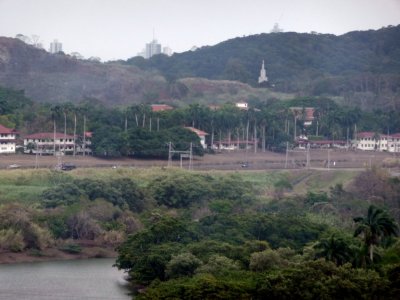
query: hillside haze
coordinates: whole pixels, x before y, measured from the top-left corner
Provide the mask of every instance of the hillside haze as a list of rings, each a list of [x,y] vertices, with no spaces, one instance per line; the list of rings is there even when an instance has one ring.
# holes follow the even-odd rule
[[[95,98],[106,104],[122,104],[132,102],[141,102],[150,91],[161,89],[160,93],[162,93],[163,84],[165,80],[160,76],[152,75],[133,66],[124,66],[110,63],[106,64],[89,61],[79,60],[63,54],[52,54],[24,43],[17,39],[0,37],[0,86],[21,90],[25,90],[26,95],[36,101],[47,102],[63,102],[67,101],[76,102],[86,98]]]
[[[171,57],[157,55],[148,60],[136,56],[126,61],[103,63],[81,60],[62,54],[51,54],[43,50],[37,49],[16,39],[0,37],[0,86],[26,91],[26,95],[36,101],[53,102],[77,102],[87,98],[95,98],[108,105],[121,105],[135,103],[169,102],[182,104],[195,102],[208,103],[243,100],[250,98],[264,99],[285,93],[301,96],[332,96],[345,104],[358,106],[364,109],[398,109],[400,101],[400,26],[392,26],[376,30],[351,32],[340,36],[315,33],[311,34],[288,32],[255,35],[228,40],[213,46],[202,47],[198,50],[175,54]],[[257,82],[262,60],[265,60],[267,75],[270,81],[270,89],[259,89]]]

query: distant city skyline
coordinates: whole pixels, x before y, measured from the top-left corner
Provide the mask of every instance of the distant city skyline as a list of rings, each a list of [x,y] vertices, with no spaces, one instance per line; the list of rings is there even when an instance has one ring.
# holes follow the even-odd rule
[[[329,33],[339,35],[352,31],[361,30],[377,29],[391,25],[395,26],[400,23],[400,0],[382,0],[376,1],[354,0],[282,0],[278,1],[264,0],[251,0],[247,1],[237,0],[156,0],[150,1],[138,0],[0,0],[0,36],[14,37],[18,34],[40,37],[36,44],[42,44],[47,51],[51,42],[56,39],[61,43],[65,53],[78,52],[86,58],[99,57],[104,61],[131,58],[143,50],[144,45],[155,39],[163,46],[178,52],[188,51],[193,47],[211,46],[232,38],[270,32],[276,24],[284,31]]]

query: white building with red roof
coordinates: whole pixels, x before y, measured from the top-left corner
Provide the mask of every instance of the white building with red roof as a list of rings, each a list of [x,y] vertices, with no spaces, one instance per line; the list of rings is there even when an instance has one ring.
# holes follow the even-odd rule
[[[165,104],[150,104],[152,112],[157,112],[164,111],[173,110],[173,107],[169,105]]]
[[[15,153],[16,145],[16,131],[13,129],[8,128],[0,124],[0,154],[5,153]]]
[[[206,149],[207,147],[205,140],[205,137],[209,134],[201,130],[197,129],[193,127],[184,127],[187,129],[193,132],[200,138],[200,142],[203,148]]]
[[[72,154],[74,150],[74,136],[62,133],[46,132],[37,133],[25,136],[24,141],[24,152],[27,153],[52,154],[55,152],[61,152],[67,154]]]
[[[393,152],[400,152],[400,133],[393,134],[391,135],[379,134],[375,132],[361,132],[357,134],[356,138],[353,143],[353,147],[357,149],[364,150],[382,151]]]

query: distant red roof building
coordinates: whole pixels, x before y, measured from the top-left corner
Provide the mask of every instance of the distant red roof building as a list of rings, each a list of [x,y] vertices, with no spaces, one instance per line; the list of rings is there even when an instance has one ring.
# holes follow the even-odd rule
[[[207,135],[209,134],[201,130],[197,129],[193,127],[184,127],[186,128],[197,134],[199,137],[203,137]]]
[[[92,138],[93,134],[93,132],[85,132],[85,137],[88,138]]]
[[[45,132],[41,133],[37,133],[25,136],[25,139],[53,139],[54,137],[54,133],[52,132]],[[56,133],[55,136],[56,139],[63,139],[64,137],[64,133]],[[72,139],[75,138],[71,135],[65,135],[65,138],[68,139]]]
[[[0,124],[0,134],[8,134],[15,133],[15,130],[13,129],[8,128]]]
[[[205,140],[206,135],[208,135],[209,134],[201,130],[197,129],[193,127],[184,127],[187,129],[193,132],[200,138],[200,142],[203,148],[206,149],[207,147]]]
[[[173,108],[172,106],[164,104],[152,104],[151,106],[152,112],[156,112],[163,111],[172,110]]]
[[[372,138],[377,134],[374,132],[359,132],[358,134],[357,132],[357,137],[358,139],[363,138]]]
[[[315,109],[311,107],[307,107],[306,109],[305,107],[305,121],[313,121],[314,119],[314,115]]]
[[[209,106],[208,104],[208,108],[211,110],[215,111],[221,108],[221,106],[219,105],[214,104],[210,104]]]
[[[2,125],[0,125],[0,145],[1,145],[0,149],[0,153],[15,153],[16,146],[15,141],[15,136],[17,132],[13,129],[8,128]]]

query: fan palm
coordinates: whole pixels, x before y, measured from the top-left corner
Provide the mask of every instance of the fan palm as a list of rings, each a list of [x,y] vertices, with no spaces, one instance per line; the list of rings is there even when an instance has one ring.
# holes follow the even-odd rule
[[[368,247],[370,259],[373,263],[374,245],[379,245],[383,237],[397,236],[398,227],[394,220],[383,210],[372,205],[368,208],[368,212],[366,217],[360,217],[354,218],[354,222],[358,224],[358,225],[355,231],[354,236],[363,235],[365,245]]]
[[[317,250],[316,257],[323,257],[328,261],[332,261],[337,265],[341,265],[351,260],[352,256],[351,250],[348,243],[341,237],[337,237],[334,233],[329,238],[323,239],[318,242],[314,247]]]

